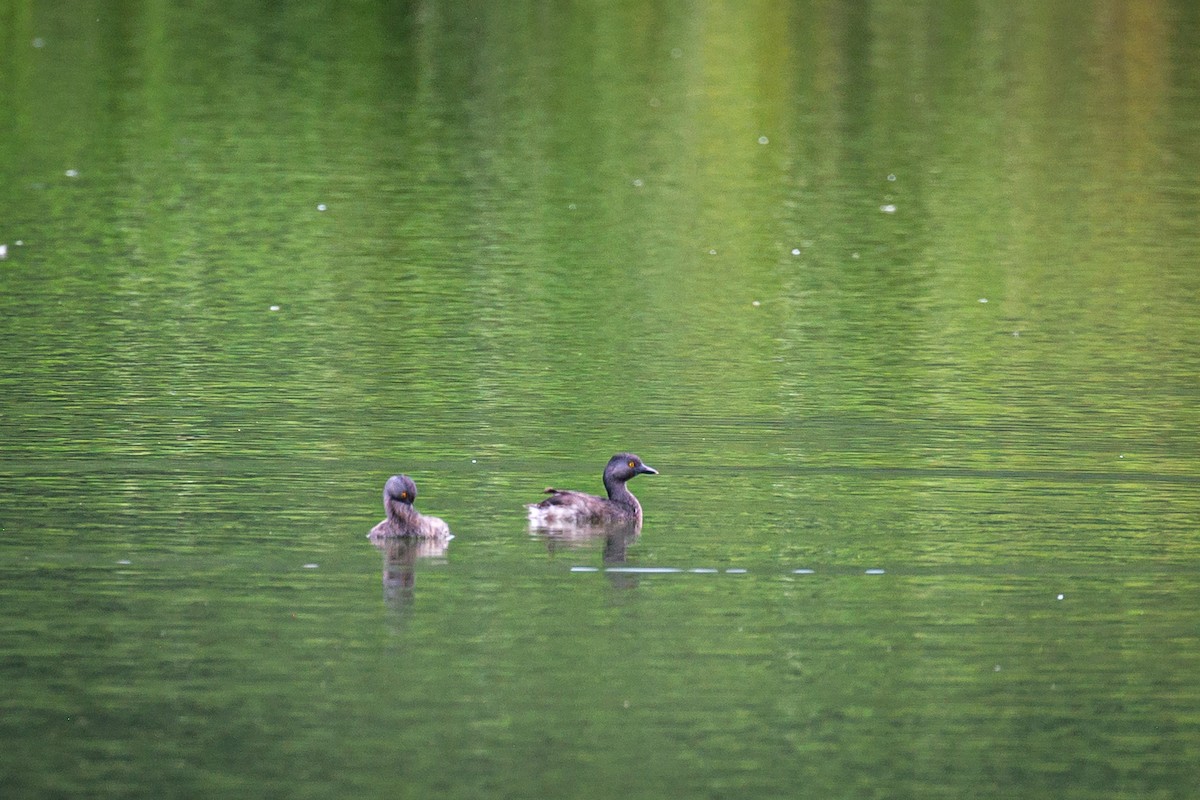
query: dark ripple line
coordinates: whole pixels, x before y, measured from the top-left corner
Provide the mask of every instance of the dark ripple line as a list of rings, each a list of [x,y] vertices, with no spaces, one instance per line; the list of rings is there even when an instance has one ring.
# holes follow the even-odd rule
[[[699,475],[752,473],[784,476],[807,475],[859,476],[894,480],[944,478],[1000,481],[1005,480],[1071,483],[1163,484],[1193,487],[1200,486],[1200,475],[1169,472],[1029,469],[980,469],[960,467],[900,467],[839,465],[813,466],[759,465],[673,465],[665,461],[659,468],[665,474],[693,477]],[[9,478],[36,478],[86,474],[110,474],[118,463],[122,474],[176,476],[219,474],[225,477],[254,479],[265,474],[266,470],[253,468],[286,463],[288,475],[327,471],[334,462],[345,468],[345,460],[298,460],[292,456],[273,456],[251,455],[234,457],[142,456],[119,455],[110,458],[66,459],[59,457],[34,458],[18,461],[11,459],[0,463],[0,475]],[[56,469],[41,468],[40,461],[54,461]],[[365,463],[357,466],[359,470],[377,468]]]
[[[967,478],[997,480],[1011,479],[1025,481],[1096,483],[1159,483],[1189,486],[1200,486],[1200,475],[1141,471],[1111,472],[1092,470],[1009,469],[981,469],[950,467],[873,467],[836,465],[824,466],[789,466],[767,465],[735,466],[706,465],[702,468],[683,466],[673,469],[668,462],[659,471],[670,469],[672,473],[681,475],[710,474],[715,471],[730,473],[747,472],[786,475],[808,474],[821,475],[856,475],[897,479],[906,478]]]

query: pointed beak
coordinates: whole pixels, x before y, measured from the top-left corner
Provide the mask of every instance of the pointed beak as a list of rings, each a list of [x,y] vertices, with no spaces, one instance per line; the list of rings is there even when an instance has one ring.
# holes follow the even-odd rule
[[[659,474],[657,470],[643,463],[639,470],[639,474],[652,474],[654,475]]]

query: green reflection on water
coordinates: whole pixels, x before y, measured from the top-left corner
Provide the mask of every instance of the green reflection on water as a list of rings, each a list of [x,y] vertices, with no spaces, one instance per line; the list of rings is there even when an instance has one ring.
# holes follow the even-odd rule
[[[0,460],[4,641],[0,772],[16,796],[216,794],[670,795],[778,796],[805,787],[822,796],[1190,796],[1200,761],[1194,609],[1198,467],[1197,15],[1187,4],[640,4],[552,9],[516,4],[12,4],[0,7],[0,245]],[[629,447],[663,472],[636,483],[648,527],[623,553],[631,566],[721,569],[705,574],[570,573],[613,558],[600,541],[552,542],[527,535],[521,507],[549,483],[597,491],[603,461]],[[415,475],[423,508],[447,519],[458,535],[444,556],[386,561],[361,537],[378,518],[378,487],[397,470]]]

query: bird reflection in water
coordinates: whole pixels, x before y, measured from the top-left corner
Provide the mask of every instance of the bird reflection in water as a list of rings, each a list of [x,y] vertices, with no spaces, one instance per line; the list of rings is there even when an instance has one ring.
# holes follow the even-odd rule
[[[579,551],[601,546],[603,564],[607,567],[620,566],[627,564],[628,548],[640,539],[641,525],[634,523],[600,525],[578,525],[554,527],[530,525],[530,535],[544,541],[548,552],[553,556],[560,552]],[[638,584],[638,576],[634,573],[609,573],[608,578],[616,588],[632,588]]]
[[[382,580],[384,599],[387,604],[396,608],[404,608],[412,603],[414,597],[416,564],[421,560],[437,563],[444,563],[450,539],[423,539],[411,537],[385,537],[373,536],[369,538],[373,545],[381,551],[383,557]]]

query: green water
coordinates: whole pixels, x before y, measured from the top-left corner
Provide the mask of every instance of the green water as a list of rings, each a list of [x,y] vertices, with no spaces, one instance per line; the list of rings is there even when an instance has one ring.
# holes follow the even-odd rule
[[[1192,798],[1200,779],[1200,18],[1192,3],[895,2],[337,3],[0,2],[0,426],[0,779],[4,797],[816,797]],[[599,491],[603,462],[628,448],[661,472],[630,484],[647,510],[641,537],[620,543],[551,540],[528,533],[523,507],[549,485]],[[420,485],[419,508],[447,519],[457,536],[443,552],[380,552],[367,541],[387,475],[405,471]]]

